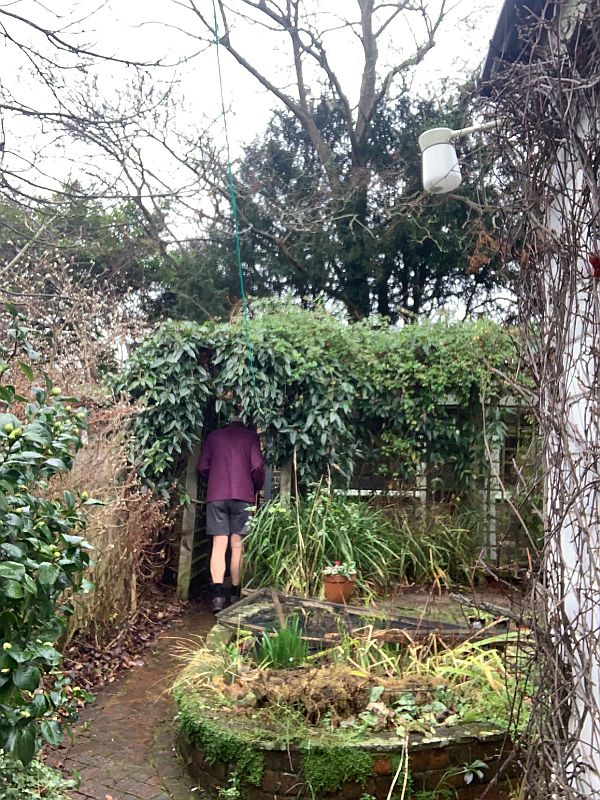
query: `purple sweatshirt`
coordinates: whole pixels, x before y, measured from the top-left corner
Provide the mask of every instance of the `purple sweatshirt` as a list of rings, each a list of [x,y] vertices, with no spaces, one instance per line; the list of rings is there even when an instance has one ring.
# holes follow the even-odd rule
[[[223,500],[239,500],[254,504],[255,495],[262,487],[264,479],[264,465],[258,435],[240,423],[235,422],[224,428],[216,430],[210,433],[203,447],[197,468],[200,475],[208,480],[207,503]]]

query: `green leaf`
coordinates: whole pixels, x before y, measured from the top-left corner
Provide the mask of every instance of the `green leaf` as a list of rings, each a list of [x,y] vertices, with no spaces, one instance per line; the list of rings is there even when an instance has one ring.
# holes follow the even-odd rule
[[[10,405],[15,399],[15,391],[14,387],[9,385],[0,386],[0,401]]]
[[[23,550],[19,546],[9,543],[2,543],[0,546],[0,550],[4,553],[13,558],[21,558],[23,555]]]
[[[23,589],[20,583],[16,581],[11,580],[7,580],[3,585],[4,595],[9,598],[14,599],[21,599],[24,595]]]
[[[19,463],[34,463],[37,461],[44,459],[44,454],[34,451],[20,451],[11,456],[10,460],[15,461]]]
[[[0,430],[4,431],[4,426],[11,425],[13,429],[20,427],[20,422],[18,418],[12,414],[4,413],[0,413]],[[4,399],[1,396],[0,399]]]
[[[37,576],[38,582],[43,586],[53,586],[57,579],[60,573],[59,567],[54,564],[44,562],[38,567]]]
[[[16,750],[19,758],[25,767],[31,762],[34,756],[36,748],[35,747],[36,742],[35,727],[32,722],[25,727],[19,730],[17,736],[17,741]]]
[[[50,645],[39,645],[34,650],[35,655],[45,660],[49,665],[56,666],[61,662],[62,656],[60,652]]]
[[[47,710],[48,706],[45,695],[42,693],[35,693],[32,698],[30,706],[33,714],[37,717],[42,716]]]
[[[18,623],[17,616],[13,612],[8,610],[4,610],[0,615],[0,630],[3,634],[3,638],[8,640],[10,637],[9,635]]]
[[[34,373],[31,367],[22,361],[18,361],[19,368],[28,379],[28,380],[33,381],[34,379]]]
[[[0,578],[6,578],[12,580],[18,581],[25,575],[26,571],[23,564],[11,561],[0,562]]]
[[[41,674],[39,669],[33,664],[30,663],[26,664],[20,664],[12,674],[12,679],[15,686],[20,689],[32,692],[39,687],[41,679]]]
[[[59,725],[56,721],[48,721],[44,720],[41,724],[40,728],[42,736],[51,746],[58,746],[62,739],[62,732]]]
[[[58,458],[50,458],[45,461],[45,465],[52,467],[60,471],[67,471],[67,466],[63,460]]]
[[[10,660],[18,664],[23,664],[31,661],[32,655],[31,651],[27,650],[24,651],[17,645],[8,651],[7,655]]]
[[[38,589],[36,584],[34,580],[30,576],[26,574],[24,575],[22,580],[25,590],[29,593],[33,595],[37,595]]]

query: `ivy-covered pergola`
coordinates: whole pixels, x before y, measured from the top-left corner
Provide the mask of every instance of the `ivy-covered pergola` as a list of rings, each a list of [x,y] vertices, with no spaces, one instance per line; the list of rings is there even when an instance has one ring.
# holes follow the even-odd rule
[[[349,323],[320,308],[308,311],[295,305],[256,305],[247,326],[241,318],[225,323],[165,322],[135,350],[115,388],[138,405],[132,428],[133,456],[144,481],[155,490],[168,494],[200,442],[207,416],[226,419],[232,410],[232,402],[241,402],[243,418],[254,423],[263,435],[267,463],[278,467],[294,458],[300,487],[328,474],[340,486],[348,486],[357,458],[373,462],[397,486],[413,481],[424,463],[452,470],[456,486],[467,490],[489,471],[488,448],[496,446],[505,433],[498,403],[507,392],[505,376],[515,374],[515,355],[509,331],[489,321],[461,322],[421,322],[394,329],[381,321]],[[193,492],[191,471],[187,488]]]

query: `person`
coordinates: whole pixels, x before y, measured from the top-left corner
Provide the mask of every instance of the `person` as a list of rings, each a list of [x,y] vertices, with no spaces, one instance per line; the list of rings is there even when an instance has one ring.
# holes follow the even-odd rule
[[[207,496],[207,534],[212,537],[212,549],[210,563],[213,597],[213,609],[216,613],[225,607],[224,581],[227,549],[231,545],[231,603],[240,598],[240,578],[243,550],[243,538],[247,532],[247,525],[250,515],[249,507],[255,504],[257,492],[262,488],[264,480],[264,463],[258,434],[245,426],[239,416],[234,416],[226,427],[211,432],[203,446],[197,468],[201,477],[208,481]]]

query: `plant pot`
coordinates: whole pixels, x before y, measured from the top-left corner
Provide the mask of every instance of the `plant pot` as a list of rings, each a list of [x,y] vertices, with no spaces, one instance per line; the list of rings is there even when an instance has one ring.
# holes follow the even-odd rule
[[[325,595],[326,599],[331,602],[342,603],[346,604],[350,598],[353,592],[356,580],[356,576],[348,577],[341,575],[323,575]]]

